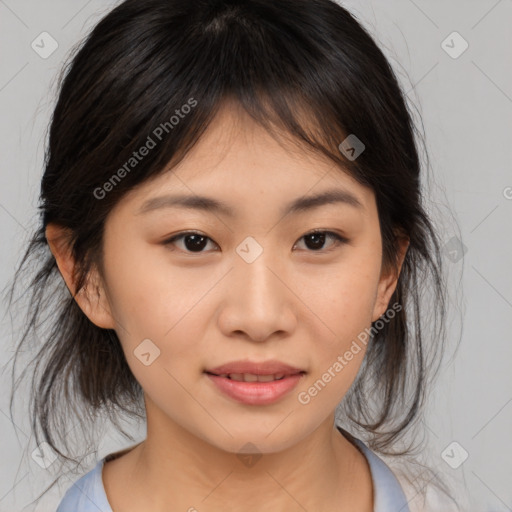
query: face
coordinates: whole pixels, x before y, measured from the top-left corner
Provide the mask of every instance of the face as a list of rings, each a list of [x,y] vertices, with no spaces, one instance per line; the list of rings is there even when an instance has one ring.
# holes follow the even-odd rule
[[[312,433],[335,409],[355,379],[367,346],[358,340],[358,352],[353,343],[385,311],[396,284],[396,276],[381,274],[382,244],[374,194],[326,159],[277,141],[238,111],[226,106],[212,124],[208,132],[180,164],[124,196],[106,220],[104,239],[104,270],[101,307],[84,309],[95,324],[116,329],[132,373],[144,389],[149,423],[173,424],[223,450],[234,452],[250,440],[263,454],[285,449]],[[294,387],[277,400],[266,404],[244,403],[222,392],[205,371],[233,361],[246,360],[262,362],[273,359],[303,370]],[[179,205],[168,197],[175,196],[206,196],[226,207],[219,209]],[[331,201],[303,203],[301,208],[289,209],[294,202],[331,192]]]

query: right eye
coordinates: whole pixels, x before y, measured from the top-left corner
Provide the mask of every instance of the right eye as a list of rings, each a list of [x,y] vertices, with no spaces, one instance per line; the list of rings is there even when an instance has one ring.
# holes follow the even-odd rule
[[[203,250],[206,245],[208,240],[210,241],[218,247],[219,246],[208,237],[198,232],[192,231],[188,231],[174,235],[170,238],[161,243],[162,245],[169,246],[175,245],[177,241],[183,241],[184,247],[183,252],[195,253],[208,252]]]

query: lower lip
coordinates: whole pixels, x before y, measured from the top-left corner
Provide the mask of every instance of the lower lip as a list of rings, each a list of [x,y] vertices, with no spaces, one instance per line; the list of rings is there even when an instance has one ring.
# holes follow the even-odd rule
[[[218,389],[231,398],[241,403],[249,405],[268,405],[276,402],[296,387],[304,373],[287,376],[280,380],[265,382],[250,382],[230,380],[229,378],[205,373],[216,386]]]

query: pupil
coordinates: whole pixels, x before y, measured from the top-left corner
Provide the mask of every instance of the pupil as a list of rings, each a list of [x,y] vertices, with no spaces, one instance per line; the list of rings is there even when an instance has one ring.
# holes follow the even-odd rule
[[[325,241],[325,233],[315,233],[308,235],[306,238],[306,245],[308,239],[313,241],[313,247],[307,246],[310,248],[316,249],[320,248],[324,245]]]
[[[199,252],[203,250],[205,246],[206,237],[200,235],[192,234],[185,237],[185,244],[188,250],[193,251]],[[310,249],[321,249],[325,242],[325,233],[314,233],[306,236],[306,243]],[[190,243],[188,242],[193,241]]]
[[[185,240],[185,244],[188,250],[195,251],[200,251],[204,248],[205,244],[206,237],[199,235],[191,234],[193,235],[187,235],[184,240]],[[187,241],[192,239],[192,243],[187,243]]]

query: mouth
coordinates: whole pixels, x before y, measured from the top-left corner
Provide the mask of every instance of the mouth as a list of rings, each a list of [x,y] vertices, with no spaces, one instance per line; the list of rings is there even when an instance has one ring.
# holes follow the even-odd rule
[[[240,382],[268,382],[279,381],[292,376],[299,375],[303,375],[307,372],[301,371],[294,373],[261,374],[241,373],[217,373],[205,371],[206,374],[214,376],[221,377]]]
[[[306,371],[275,360],[258,363],[245,360],[232,362],[203,371],[218,392],[234,401],[247,405],[268,405],[278,402],[293,390],[307,373]]]
[[[302,368],[296,367],[275,359],[259,362],[247,360],[242,360],[234,361],[217,366],[213,368],[208,368],[204,370],[207,374],[229,378],[233,380],[249,382],[268,382],[274,380],[279,380],[288,376],[307,373]]]

